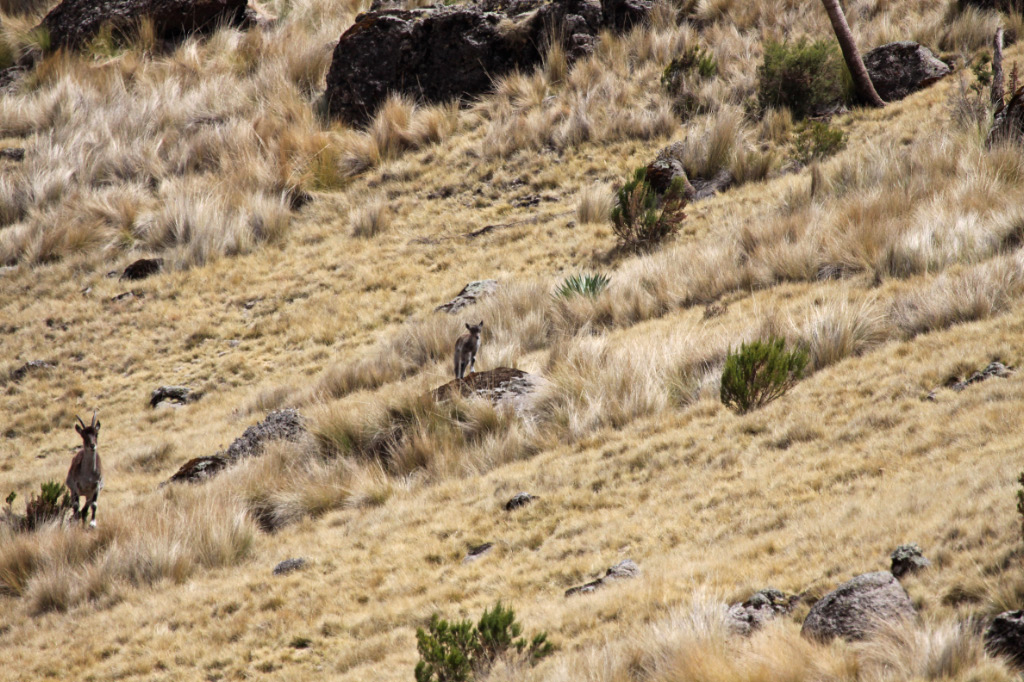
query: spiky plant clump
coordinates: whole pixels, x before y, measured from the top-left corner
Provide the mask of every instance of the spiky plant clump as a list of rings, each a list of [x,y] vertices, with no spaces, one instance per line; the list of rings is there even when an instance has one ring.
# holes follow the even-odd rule
[[[685,184],[682,178],[675,178],[664,195],[659,196],[648,180],[646,167],[636,169],[633,179],[625,184],[617,193],[617,202],[611,213],[614,232],[617,236],[620,248],[636,252],[648,250],[678,232],[685,217],[684,209],[687,202],[684,191]]]
[[[766,341],[756,340],[748,344],[742,344],[738,352],[730,351],[726,359],[721,381],[720,397],[723,404],[743,413],[759,408],[782,396],[801,379],[808,362],[808,353],[800,348],[787,351],[783,338],[771,338]]]
[[[32,530],[48,522],[62,518],[66,510],[71,507],[71,496],[61,483],[54,481],[48,481],[41,484],[39,495],[33,495],[26,505],[26,516],[25,523],[28,530]]]
[[[610,284],[610,278],[602,273],[581,273],[565,278],[555,292],[555,298],[570,298],[574,296],[587,296],[595,299]]]

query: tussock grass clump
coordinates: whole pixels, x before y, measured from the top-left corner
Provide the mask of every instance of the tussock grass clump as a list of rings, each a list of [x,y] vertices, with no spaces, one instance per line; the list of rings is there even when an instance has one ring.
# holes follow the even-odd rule
[[[609,220],[614,195],[606,185],[591,185],[580,191],[576,206],[576,217],[580,224],[601,224]]]
[[[368,238],[376,236],[387,230],[391,225],[393,218],[386,196],[376,196],[354,209],[350,218],[351,227],[353,237]]]
[[[770,41],[765,44],[763,60],[758,70],[758,98],[762,109],[787,107],[798,120],[809,116],[824,113],[836,105],[850,99],[852,82],[837,44],[830,40],[809,41],[802,39],[795,42],[780,42]]]
[[[685,217],[683,210],[686,204],[683,179],[677,177],[662,197],[657,194],[646,177],[646,167],[637,168],[632,179],[617,192],[617,202],[611,212],[611,220],[620,248],[633,251],[642,251],[652,248],[678,232]]]
[[[785,347],[785,340],[781,338],[771,338],[766,341],[757,340],[742,344],[738,351],[729,353],[726,358],[721,381],[721,401],[725,406],[733,407],[741,414],[761,407],[782,396],[801,379],[808,360],[808,352],[799,348],[787,351]]]
[[[857,303],[844,300],[827,303],[816,308],[810,315],[800,334],[800,345],[807,349],[811,370],[817,371],[849,357],[861,354],[894,337],[895,330],[884,308],[874,299],[866,298]]]

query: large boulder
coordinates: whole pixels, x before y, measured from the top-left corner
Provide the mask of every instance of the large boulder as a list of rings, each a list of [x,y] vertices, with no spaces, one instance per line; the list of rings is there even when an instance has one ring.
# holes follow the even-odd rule
[[[848,641],[867,639],[879,623],[911,619],[915,613],[911,600],[896,578],[888,570],[859,575],[826,595],[812,607],[803,625],[801,635],[819,641],[827,641],[840,636]]]
[[[477,95],[491,88],[492,79],[517,69],[528,69],[541,61],[544,46],[552,30],[560,36],[568,58],[573,60],[590,53],[602,24],[602,6],[595,0],[486,0],[475,4],[433,7],[409,10],[387,9],[360,14],[354,24],[342,35],[336,47],[326,82],[325,101],[328,113],[358,125],[367,122],[388,95],[394,92],[406,93],[421,101],[438,102]]]
[[[542,377],[513,368],[501,367],[491,370],[472,373],[461,379],[457,378],[432,390],[431,395],[434,400],[439,402],[451,399],[455,395],[466,397],[480,397],[488,400],[497,406],[509,406],[518,412],[527,412],[532,405],[532,399],[545,381]]]
[[[949,74],[951,70],[947,64],[939,59],[927,48],[915,42],[909,41],[900,41],[886,44],[873,49],[864,55],[863,61],[879,96],[886,101],[894,101],[899,100],[939,80]]]
[[[241,25],[246,22],[247,0],[65,0],[46,15],[40,26],[48,31],[52,47],[79,48],[96,35],[105,24],[117,30],[131,30],[138,20],[144,17],[152,18],[158,37],[165,40],[176,40],[193,33],[212,29],[221,24]]]

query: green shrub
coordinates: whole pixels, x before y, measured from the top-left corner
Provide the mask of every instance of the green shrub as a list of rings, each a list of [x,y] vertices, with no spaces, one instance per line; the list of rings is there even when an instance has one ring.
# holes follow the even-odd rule
[[[606,275],[598,273],[572,275],[567,277],[555,291],[555,297],[568,298],[579,295],[595,298],[608,286],[610,280]]]
[[[683,179],[677,177],[661,198],[647,180],[645,167],[636,169],[633,180],[629,181],[618,191],[616,203],[611,212],[613,228],[621,247],[633,251],[640,251],[650,248],[676,233],[680,228],[685,215],[683,210],[686,204]]]
[[[775,338],[765,341],[756,340],[748,344],[742,344],[738,352],[729,351],[722,374],[720,395],[722,403],[743,413],[763,406],[784,394],[801,378],[808,361],[808,353],[802,349],[786,350],[784,339]]]
[[[836,41],[824,40],[812,42],[803,39],[795,43],[770,41],[765,44],[763,61],[758,70],[759,85],[758,100],[762,109],[788,107],[794,116],[799,119],[825,112],[837,104],[850,101],[853,92],[852,81]]]
[[[71,507],[71,496],[61,483],[54,481],[49,481],[41,484],[40,493],[31,497],[26,505],[26,517],[25,522],[27,530],[31,530],[51,521],[63,518],[65,511]]]
[[[678,57],[672,59],[663,72],[661,83],[671,92],[675,92],[681,82],[683,76],[692,73],[703,79],[709,79],[717,75],[718,69],[717,61],[714,55],[697,46],[692,46]]]
[[[433,614],[427,631],[417,628],[417,647],[421,658],[414,671],[416,682],[466,682],[486,676],[495,662],[500,659],[508,659],[513,656],[522,662],[532,665],[553,652],[553,645],[547,642],[546,633],[538,633],[529,642],[521,635],[522,627],[515,619],[514,610],[504,608],[499,601],[490,611],[486,610],[476,626],[468,620],[451,623]]]
[[[800,125],[795,141],[796,159],[805,165],[814,160],[826,158],[835,154],[842,150],[846,144],[846,137],[842,130],[834,128],[827,123],[820,121],[806,121]]]

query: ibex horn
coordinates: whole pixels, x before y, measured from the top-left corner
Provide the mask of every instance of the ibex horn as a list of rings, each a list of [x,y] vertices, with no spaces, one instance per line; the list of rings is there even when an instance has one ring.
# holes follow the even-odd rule
[[[97,418],[97,412],[95,409],[94,412],[91,423],[90,428],[94,428],[96,426]]]
[[[76,415],[76,419],[83,429],[86,428],[86,425],[85,425],[83,420],[81,420],[80,416]]]

